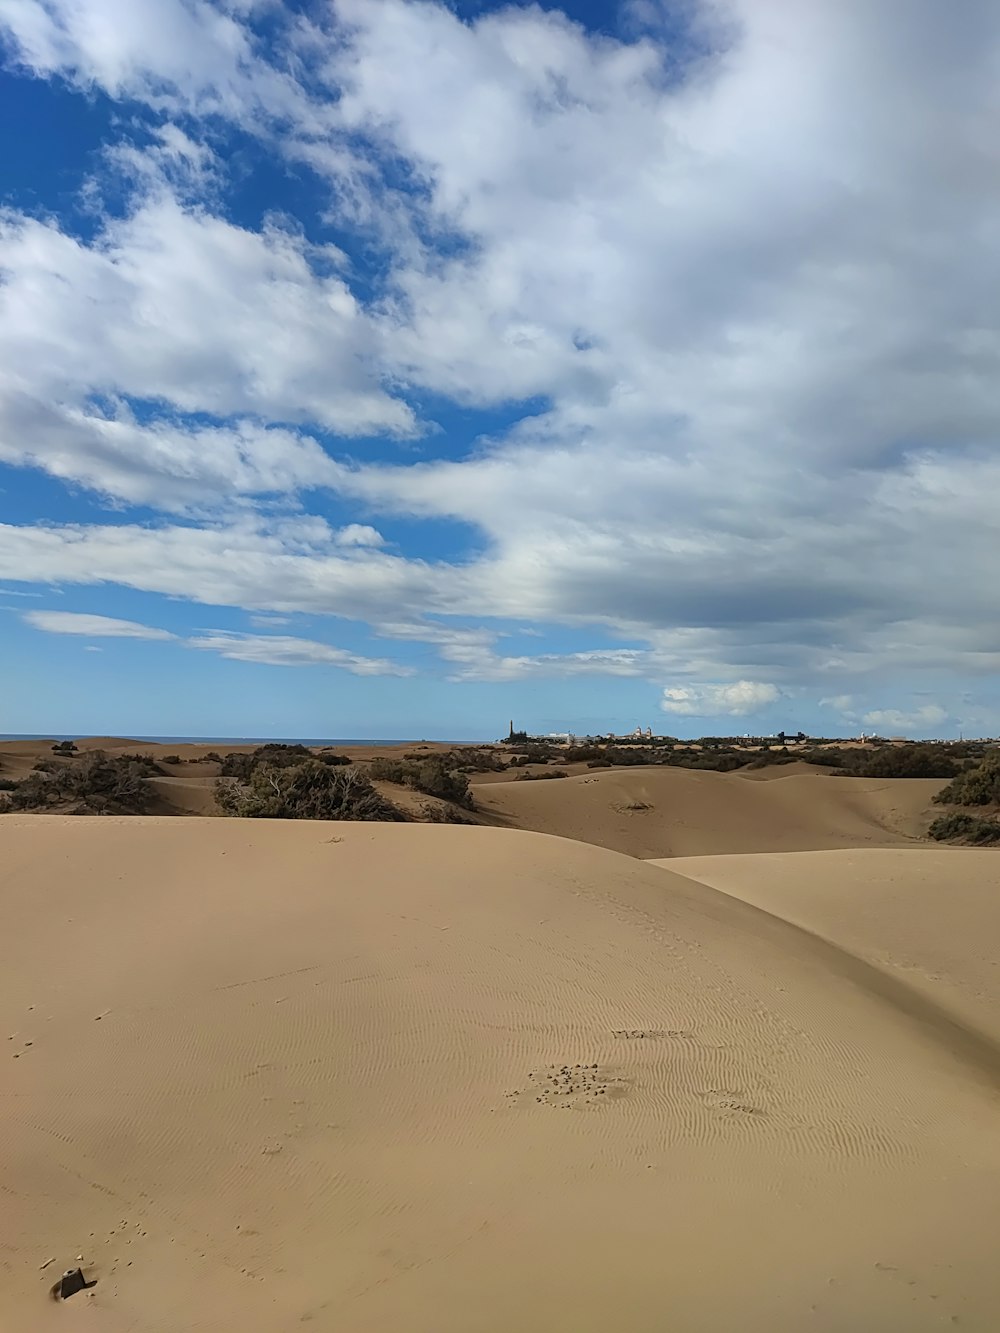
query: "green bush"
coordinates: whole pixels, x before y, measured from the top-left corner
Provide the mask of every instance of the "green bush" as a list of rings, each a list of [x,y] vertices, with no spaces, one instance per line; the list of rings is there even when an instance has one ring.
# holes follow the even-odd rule
[[[230,752],[221,758],[220,776],[236,778],[246,782],[259,765],[266,763],[274,767],[290,767],[315,757],[306,747],[300,744],[267,743],[250,752]]]
[[[961,773],[935,796],[935,801],[940,804],[974,806],[1000,804],[1000,750],[993,750],[986,753],[978,765]]]
[[[546,770],[541,772],[521,771],[515,777],[514,781],[525,781],[555,779],[562,779],[569,776],[565,770]]]
[[[220,778],[215,787],[217,804],[225,814],[239,817],[285,819],[348,820],[399,822],[405,819],[403,813],[379,793],[359,770],[353,767],[330,766],[311,757],[303,761],[289,765],[263,762],[254,767],[248,779]]]
[[[961,771],[961,762],[950,756],[944,747],[917,744],[898,745],[871,750],[863,749],[845,752],[844,772],[855,776],[885,778],[951,778]]]
[[[410,760],[422,762],[428,758],[437,758],[450,770],[465,772],[493,772],[504,771],[508,765],[502,753],[496,749],[466,746],[454,748],[431,756],[417,752],[408,753],[405,757]]]
[[[928,831],[930,837],[939,841],[959,841],[969,845],[978,845],[982,846],[1000,844],[1000,822],[956,812],[941,816],[934,820]]]
[[[369,776],[372,780],[384,781],[403,786],[452,802],[470,809],[474,806],[468,778],[465,774],[448,767],[443,756],[432,755],[417,762],[378,758],[372,761],[369,767]]]
[[[835,768],[842,768],[845,763],[845,751],[839,748],[825,748],[808,751],[801,756],[807,763],[816,766]]]
[[[149,765],[124,756],[110,757],[99,750],[87,754],[76,763],[56,766],[55,771],[34,772],[18,784],[8,797],[9,809],[24,811],[58,809],[68,813],[133,814],[144,812],[150,804],[153,794],[146,781],[150,771]]]

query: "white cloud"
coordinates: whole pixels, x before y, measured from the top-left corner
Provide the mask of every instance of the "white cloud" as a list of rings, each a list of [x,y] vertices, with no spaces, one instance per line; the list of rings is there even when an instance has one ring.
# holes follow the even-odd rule
[[[169,506],[229,496],[334,484],[341,472],[315,441],[274,423],[312,422],[343,434],[411,434],[415,427],[410,407],[382,389],[381,332],[337,273],[318,271],[343,264],[339,252],[309,246],[299,233],[272,224],[262,233],[249,232],[181,203],[156,183],[129,216],[109,220],[90,246],[60,231],[55,224],[6,212],[0,216],[0,243],[4,251],[0,317],[0,460],[26,463],[129,501]],[[211,427],[185,419],[193,413],[249,419]],[[153,404],[153,422],[138,421],[132,403]]]
[[[99,615],[54,611],[31,611],[23,614],[23,619],[34,628],[50,633],[99,637],[134,638],[152,640],[168,640],[177,637],[167,631],[132,621]]]
[[[925,736],[933,736],[949,716],[947,710],[935,704],[927,704],[909,712],[893,709],[874,710],[864,714],[863,720],[866,725],[885,731],[904,733],[919,733]]]
[[[337,544],[343,546],[368,547],[368,548],[382,546],[385,542],[381,534],[373,526],[358,524],[350,524],[340,530],[336,535]]]
[[[822,698],[819,701],[819,707],[828,707],[837,711],[843,714],[849,714],[853,712],[855,703],[853,695],[848,694],[839,695]]]
[[[779,689],[771,683],[742,680],[728,684],[706,684],[665,688],[660,705],[663,711],[685,716],[712,717],[725,715],[738,716],[752,714],[777,701],[781,695]]]
[[[503,657],[490,631],[458,631],[427,643],[466,679],[513,679],[555,670],[815,686],[826,698],[886,699],[881,682],[899,670],[989,677],[1000,665],[996,596],[1000,319],[981,293],[994,257],[1000,181],[993,168],[1000,10],[983,0],[963,4],[961,21],[931,0],[912,0],[904,26],[889,0],[722,0],[702,7],[728,43],[685,71],[656,43],[659,3],[632,6],[651,37],[630,45],[591,37],[550,9],[512,6],[465,23],[440,3],[340,0],[266,59],[240,4],[223,10],[196,0],[6,0],[1,21],[28,67],[190,117],[118,158],[135,183],[132,209],[84,245],[49,221],[9,216],[0,302],[0,456],[132,502],[179,510],[325,485],[366,522],[310,534],[301,518],[260,532],[217,517],[198,526],[4,529],[0,539],[5,576],[115,582],[211,603],[348,615],[386,626],[405,616],[501,617],[599,628],[650,649]],[[385,294],[364,302],[339,251],[316,251],[290,226],[246,232],[192,202],[191,190],[224,190],[224,169],[198,142],[199,112],[227,117],[328,175],[332,225],[359,228],[384,265]],[[436,391],[462,404],[505,404],[539,394],[532,418],[459,460],[408,454],[398,466],[343,465],[311,438],[310,427],[403,437],[417,428],[402,394]],[[410,559],[348,534],[389,513],[458,519],[476,529],[483,554],[450,562]],[[719,705],[714,685],[673,686],[677,713]],[[289,71],[308,68],[308,94]]]
[[[291,617],[272,615],[251,615],[249,618],[250,623],[258,628],[269,628],[283,626],[287,625],[291,623]]]
[[[448,613],[457,605],[474,614],[476,600],[482,596],[482,576],[446,565],[406,559],[382,550],[339,545],[335,533],[320,520],[278,523],[276,531],[253,519],[214,526],[178,525],[148,527],[137,524],[20,527],[0,524],[0,578],[14,578],[29,568],[36,579],[85,585],[110,583],[214,605],[237,606],[259,611],[323,613],[358,620],[390,620],[403,606]]]
[[[217,631],[203,634],[187,640],[190,647],[218,653],[224,657],[240,661],[281,666],[333,666],[361,676],[402,676],[413,674],[409,668],[385,659],[369,658],[319,642],[288,636],[267,635],[263,636]]]
[[[268,66],[256,53],[252,36],[238,19],[256,6],[246,3],[228,4],[229,14],[206,0],[73,0],[4,0],[0,24],[11,40],[18,63],[39,75],[59,74],[84,89],[97,85],[113,98],[133,97],[162,110],[222,115],[252,122],[263,116],[291,116],[308,119],[308,100],[292,78]]]

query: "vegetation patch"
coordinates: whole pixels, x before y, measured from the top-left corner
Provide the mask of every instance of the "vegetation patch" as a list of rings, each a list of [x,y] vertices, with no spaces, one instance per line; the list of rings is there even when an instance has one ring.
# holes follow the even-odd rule
[[[53,769],[34,772],[13,787],[5,799],[5,808],[17,811],[49,811],[84,814],[137,814],[145,812],[149,807],[153,794],[146,781],[151,772],[159,771],[149,758],[126,756],[110,757],[100,751],[92,751],[72,764],[56,764]]]
[[[311,756],[293,764],[258,762],[246,779],[221,777],[216,784],[216,800],[220,809],[229,816],[253,818],[403,822],[406,817],[399,809],[377,791],[367,777],[354,767],[330,766]]]
[[[376,758],[369,766],[368,775],[374,781],[383,781],[410,788],[417,791],[449,801],[468,809],[475,808],[467,774],[448,767],[444,756],[431,755],[416,761]]]
[[[980,762],[961,773],[935,796],[935,802],[940,804],[968,806],[982,806],[1000,804],[1000,750],[993,750],[986,753]]]
[[[928,831],[930,837],[938,841],[958,842],[969,846],[983,846],[1000,844],[1000,822],[959,812],[954,812],[939,817],[933,821]]]

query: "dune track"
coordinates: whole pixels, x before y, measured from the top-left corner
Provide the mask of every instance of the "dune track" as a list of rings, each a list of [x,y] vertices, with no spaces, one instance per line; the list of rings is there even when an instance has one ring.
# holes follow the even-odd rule
[[[0,1322],[9,1327],[133,1330],[286,1329],[487,1333],[555,1328],[694,1331],[993,1328],[999,1297],[991,1239],[1000,1215],[996,1024],[986,974],[975,973],[975,1012],[953,1005],[959,970],[922,990],[877,959],[878,940],[861,949],[708,884],[612,852],[541,835],[488,829],[152,818],[104,819],[5,816],[1,821],[4,930],[0,998],[8,1028],[2,1078]],[[97,1284],[63,1308],[47,1299],[52,1276],[78,1257]],[[966,882],[990,873],[978,853],[951,853],[968,866]],[[880,853],[906,863],[926,853]]]

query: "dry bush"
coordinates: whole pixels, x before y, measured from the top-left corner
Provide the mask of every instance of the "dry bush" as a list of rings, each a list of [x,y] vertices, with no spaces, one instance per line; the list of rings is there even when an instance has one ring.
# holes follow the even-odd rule
[[[216,784],[216,799],[221,811],[232,816],[254,818],[375,821],[398,822],[405,820],[404,814],[374,788],[368,778],[355,768],[330,766],[311,758],[288,766],[264,762],[254,767],[247,780],[220,778]]]
[[[433,804],[425,801],[420,808],[420,822],[465,825],[474,825],[475,821],[468,819],[451,804]]]
[[[565,770],[546,770],[541,772],[522,771],[516,775],[514,781],[525,781],[555,779],[562,779],[569,776]]]

